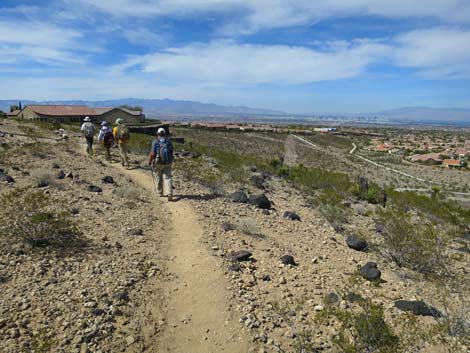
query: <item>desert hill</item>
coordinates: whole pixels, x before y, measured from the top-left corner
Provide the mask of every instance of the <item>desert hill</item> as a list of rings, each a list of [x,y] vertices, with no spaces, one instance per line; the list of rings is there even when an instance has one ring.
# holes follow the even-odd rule
[[[114,163],[107,163],[98,145],[93,158],[87,158],[76,126],[64,126],[67,140],[47,126],[1,119],[0,187],[3,209],[0,219],[0,285],[1,289],[0,346],[7,352],[261,352],[341,352],[343,343],[353,352],[373,351],[408,352],[465,352],[468,342],[468,262],[468,210],[410,193],[404,194],[387,190],[388,199],[384,198],[385,185],[375,184],[389,173],[360,165],[349,154],[351,140],[341,137],[312,136],[310,141],[321,148],[306,145],[289,135],[224,133],[175,128],[172,133],[186,138],[186,144],[178,146],[174,165],[175,203],[156,197],[146,155],[151,138],[142,134],[131,136],[131,167],[128,171],[117,163],[117,150],[113,150]],[[399,240],[417,252],[418,258],[395,247],[396,234],[413,236]],[[356,171],[368,176],[358,181],[352,176]],[[412,246],[421,239],[424,247]],[[39,229],[61,229],[50,233]]]

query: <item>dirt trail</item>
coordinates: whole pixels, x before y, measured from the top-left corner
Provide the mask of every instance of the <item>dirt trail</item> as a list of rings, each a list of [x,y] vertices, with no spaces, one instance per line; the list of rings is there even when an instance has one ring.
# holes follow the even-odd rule
[[[248,341],[237,322],[231,317],[227,300],[228,296],[227,283],[220,267],[201,241],[203,234],[203,229],[199,223],[195,211],[189,202],[184,200],[169,203],[164,199],[157,201],[159,206],[168,208],[171,220],[171,229],[167,230],[164,242],[167,242],[168,256],[171,260],[168,264],[167,269],[175,278],[171,281],[163,284],[163,292],[166,297],[165,308],[159,308],[163,311],[166,322],[166,328],[159,334],[154,351],[161,353],[165,352],[180,353],[214,353],[218,352],[247,353],[249,349]],[[151,193],[155,195],[153,182],[150,173],[139,170],[126,170],[120,170]],[[164,303],[154,303],[159,307]]]

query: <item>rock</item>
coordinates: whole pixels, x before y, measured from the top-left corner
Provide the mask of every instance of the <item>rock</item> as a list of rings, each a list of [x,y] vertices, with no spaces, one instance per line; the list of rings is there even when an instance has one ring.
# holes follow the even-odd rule
[[[55,179],[59,179],[60,180],[65,178],[65,172],[63,170],[59,170],[55,175],[55,177],[54,175]]]
[[[350,249],[351,248],[358,251],[363,251],[367,249],[368,248],[368,244],[365,240],[354,234],[347,236],[346,241],[346,242]]]
[[[103,309],[97,308],[92,308],[91,311],[92,314],[98,316],[100,316],[104,314],[105,313]]]
[[[100,193],[102,192],[102,189],[99,187],[95,185],[89,185],[87,188],[87,189],[89,192]]]
[[[237,191],[233,193],[229,195],[228,195],[227,199],[233,202],[240,203],[248,203],[249,201],[248,196],[242,191]]]
[[[264,193],[259,195],[253,195],[249,197],[249,203],[261,209],[270,209],[271,207],[271,202]]]
[[[405,311],[409,311],[416,315],[425,316],[442,317],[442,314],[438,310],[431,306],[426,304],[424,301],[415,301],[399,300],[395,302],[395,306],[400,310]]]
[[[128,295],[127,291],[123,290],[116,292],[113,296],[114,299],[118,301],[124,302],[128,302],[130,299]]]
[[[326,294],[324,298],[324,302],[327,304],[334,304],[339,302],[340,300],[340,298],[337,293],[331,292],[327,294]]]
[[[78,215],[80,212],[79,208],[72,208],[70,212],[71,212],[72,215]]]
[[[280,258],[281,263],[285,265],[289,265],[296,266],[296,264],[294,260],[293,256],[289,255],[285,255]]]
[[[342,300],[339,304],[340,309],[345,310],[349,308],[349,304],[346,300]]]
[[[377,264],[373,262],[367,262],[360,270],[360,272],[363,278],[370,281],[375,281],[380,279],[381,275],[381,271],[377,269]]]
[[[263,209],[262,212],[263,215],[270,215],[270,211],[267,209]]]
[[[53,162],[51,166],[53,169],[60,169],[60,165],[54,162]]]
[[[235,225],[234,224],[225,222],[226,223],[222,223],[221,226],[222,230],[226,232],[231,231],[236,229]]]
[[[127,345],[132,345],[135,341],[134,337],[132,336],[128,336],[127,338],[126,336],[126,341]]]
[[[128,232],[129,235],[136,236],[142,236],[144,234],[142,229],[138,228],[133,228],[135,229],[130,229]]]
[[[358,204],[352,204],[351,207],[356,214],[358,215],[365,216],[367,215],[367,211],[366,207],[362,204],[360,203],[356,203]]]
[[[252,253],[248,251],[242,250],[233,252],[230,254],[232,259],[238,261],[238,262],[245,261],[249,261],[252,255]]]
[[[68,178],[73,179],[73,173],[72,172],[68,172],[65,174],[65,178]]]
[[[237,272],[241,271],[241,268],[239,263],[238,262],[234,262],[228,266],[228,270],[233,272]]]
[[[265,189],[264,181],[265,183],[265,181],[263,177],[259,175],[254,175],[250,177],[249,180],[256,188],[263,190]]]
[[[3,171],[0,171],[0,181],[11,183],[15,183],[15,182],[14,178],[8,175]]]
[[[112,184],[114,184],[114,180],[112,176],[105,176],[101,179],[103,183]]]
[[[301,220],[299,215],[293,212],[287,211],[285,212],[284,213],[283,217],[290,220],[295,220],[299,221]]]
[[[324,308],[322,305],[316,305],[314,308],[315,311],[319,312],[325,309]]]
[[[285,277],[283,276],[279,278],[279,282],[278,283],[283,285],[288,283],[287,282],[287,281]]]

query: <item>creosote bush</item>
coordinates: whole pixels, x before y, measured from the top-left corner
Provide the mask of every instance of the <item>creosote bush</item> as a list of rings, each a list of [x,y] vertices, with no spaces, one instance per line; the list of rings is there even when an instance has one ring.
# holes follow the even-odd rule
[[[261,235],[261,231],[255,219],[249,218],[243,218],[242,220],[241,218],[237,224],[237,229],[238,229],[243,233],[247,235],[255,236],[259,236]]]
[[[115,194],[123,198],[131,200],[140,200],[142,194],[140,189],[132,185],[128,184],[129,185],[123,185],[116,187],[113,191]]]
[[[65,205],[59,200],[53,198],[41,192],[28,189],[18,189],[11,192],[4,194],[0,197],[0,203],[2,206],[2,212],[0,215],[0,232],[2,240],[11,241],[21,241],[26,243],[33,247],[53,249],[60,249],[78,247],[85,245],[85,242],[71,217],[71,213],[67,211]]]
[[[55,181],[52,172],[46,169],[33,169],[30,174],[32,182],[35,187],[43,187],[53,185],[55,184]]]
[[[379,212],[379,218],[377,222],[382,229],[383,241],[383,253],[401,267],[407,267],[422,273],[440,274],[445,273],[446,263],[445,251],[450,239],[445,228],[431,223],[424,217],[407,212],[396,208],[389,208]]]

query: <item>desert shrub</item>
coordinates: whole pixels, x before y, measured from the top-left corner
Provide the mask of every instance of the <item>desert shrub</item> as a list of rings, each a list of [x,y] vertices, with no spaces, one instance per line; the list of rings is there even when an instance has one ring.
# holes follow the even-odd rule
[[[332,189],[326,189],[318,195],[314,200],[314,204],[318,207],[320,212],[327,220],[335,230],[339,232],[343,230],[343,225],[348,222],[350,215],[350,210],[347,206],[343,204],[344,199],[344,195],[339,192]]]
[[[123,185],[116,187],[113,191],[113,193],[123,198],[127,199],[136,200],[140,200],[142,195],[141,190],[133,185],[127,184],[128,185]]]
[[[367,178],[363,176],[359,176],[357,182],[351,186],[350,192],[360,200],[364,200],[370,203],[375,204],[379,204],[385,205],[387,200],[385,190],[381,189],[378,185],[369,182]]]
[[[67,211],[66,206],[61,200],[55,199],[41,192],[35,191],[28,189],[18,189],[1,196],[2,212],[0,215],[0,230],[2,238],[21,241],[25,242],[33,247],[50,248],[67,248],[84,245],[84,241],[75,223],[71,217],[71,213]]]
[[[238,229],[243,233],[247,235],[255,236],[259,236],[261,235],[261,231],[255,219],[249,218],[244,218],[240,220],[239,220],[237,224],[237,229]]]
[[[179,174],[184,181],[191,181],[196,182],[207,188],[212,195],[220,196],[225,194],[225,188],[226,178],[220,171],[215,168],[211,167],[205,158],[201,158],[195,159],[190,158],[186,159],[182,159],[175,163],[175,172]]]
[[[57,345],[57,340],[50,337],[45,329],[41,329],[37,334],[33,334],[31,341],[30,349],[23,348],[20,353],[46,353],[51,352],[53,348]]]
[[[439,318],[439,324],[442,331],[448,335],[456,338],[464,344],[470,346],[470,305],[468,298],[463,298],[460,303],[460,305],[452,309],[448,307],[448,302],[444,303],[444,309],[443,314],[441,318]]]
[[[30,176],[33,184],[36,187],[43,187],[55,184],[55,180],[53,175],[51,171],[47,169],[35,169],[30,172]]]
[[[399,338],[385,321],[383,309],[381,305],[373,303],[371,299],[362,297],[361,295],[354,293],[349,293],[349,297],[353,295],[358,306],[358,310],[346,310],[332,305],[328,307],[315,318],[317,322],[333,319],[339,322],[340,326],[339,332],[332,340],[333,344],[343,353],[375,352],[380,353],[388,353],[401,352],[400,342]]]
[[[449,202],[441,200],[437,197],[433,198],[425,195],[421,195],[414,192],[407,191],[405,192],[398,192],[388,187],[387,191],[387,195],[396,208],[404,210],[414,209],[419,211],[429,217],[460,227],[464,230],[470,222],[470,209],[466,209],[458,206],[458,204],[454,202]]]
[[[132,153],[140,155],[147,154],[151,151],[152,142],[154,138],[152,136],[144,134],[138,133],[132,133],[128,145],[129,151]]]
[[[393,208],[380,211],[377,222],[380,226],[382,230],[383,240],[383,250],[384,254],[400,266],[406,267],[424,273],[437,273],[445,272],[446,259],[445,255],[445,251],[449,241],[449,236],[442,227],[433,224],[423,217],[416,214],[414,218],[412,213]]]

